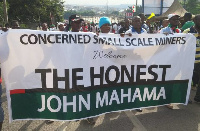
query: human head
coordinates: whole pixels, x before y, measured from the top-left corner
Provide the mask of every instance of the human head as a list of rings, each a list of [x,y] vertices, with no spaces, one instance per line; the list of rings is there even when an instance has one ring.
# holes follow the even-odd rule
[[[65,28],[63,23],[59,23],[58,26],[59,31],[64,31],[65,29]]]
[[[10,28],[10,27],[9,23],[6,23],[5,26],[6,28]]]
[[[123,21],[120,21],[120,25],[123,27],[125,27],[125,20],[121,20]]]
[[[111,22],[109,18],[107,17],[101,17],[99,21],[99,27],[100,29],[102,25],[107,24],[111,25]]]
[[[179,18],[180,16],[176,14],[170,14],[168,15],[169,23],[172,25],[170,26],[174,26],[174,27],[179,25]]]
[[[143,24],[146,19],[145,15],[143,14],[145,13],[142,13],[138,15],[141,19],[141,20]]]
[[[99,28],[100,28],[102,33],[109,33],[110,29],[111,23],[110,19],[107,17],[101,17],[99,21]]]
[[[194,19],[195,27],[196,28],[200,29],[200,14],[196,14],[198,15],[195,15]]]
[[[162,22],[162,26],[165,27],[167,27],[169,24],[169,20],[168,19],[164,19]]]
[[[192,15],[190,12],[188,12],[184,14],[184,21],[186,21],[184,22],[191,21]]]
[[[55,25],[53,24],[49,27],[51,28],[55,28]]]
[[[43,31],[47,31],[48,27],[47,23],[43,23],[42,25],[42,29]]]
[[[87,22],[86,24],[84,21],[83,26],[87,26]]]
[[[91,26],[94,26],[94,22],[91,22]]]
[[[126,18],[125,21],[125,27],[129,27],[130,26],[130,22],[129,19]]]
[[[14,29],[19,29],[20,28],[19,24],[17,20],[13,20],[11,24],[11,28]]]
[[[141,28],[142,24],[141,18],[138,16],[134,16],[132,19],[132,24],[133,28],[137,29],[140,28]]]
[[[69,25],[71,26],[72,32],[79,32],[81,26],[81,22],[84,21],[82,18],[79,18],[81,17],[75,14],[73,16],[72,14],[69,18]]]

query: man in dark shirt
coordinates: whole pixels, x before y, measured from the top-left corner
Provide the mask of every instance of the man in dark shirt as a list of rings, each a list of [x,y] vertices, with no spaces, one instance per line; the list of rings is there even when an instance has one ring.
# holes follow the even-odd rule
[[[182,27],[181,30],[184,31],[184,30],[193,26],[194,26],[194,22],[190,19],[192,19],[192,14],[188,12],[184,14],[184,19],[185,23]]]
[[[119,34],[124,33],[128,30],[129,30],[130,24],[129,19],[125,19],[125,21],[122,21],[121,24],[122,27],[119,29]]]

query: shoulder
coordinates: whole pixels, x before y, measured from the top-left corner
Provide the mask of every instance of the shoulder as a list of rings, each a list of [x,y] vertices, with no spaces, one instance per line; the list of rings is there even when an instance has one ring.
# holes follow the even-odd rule
[[[186,24],[194,24],[194,22],[192,21],[187,21]]]
[[[131,27],[130,29],[125,32],[125,34],[132,33]]]
[[[197,32],[193,26],[190,28],[190,33],[197,33]]]
[[[170,27],[164,27],[166,28],[162,28],[160,31],[160,33],[170,33],[170,29],[171,31]]]
[[[141,33],[142,34],[147,34],[147,32],[143,27]]]
[[[144,22],[143,27],[147,27],[149,26],[145,23]]]

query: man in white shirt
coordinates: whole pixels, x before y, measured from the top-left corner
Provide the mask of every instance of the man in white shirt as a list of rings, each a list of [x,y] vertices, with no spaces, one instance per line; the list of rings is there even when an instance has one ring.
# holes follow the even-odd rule
[[[142,27],[142,22],[140,17],[138,16],[134,16],[132,20],[132,27],[124,33],[126,34],[130,34],[128,35],[133,34],[140,34],[147,33],[147,31],[143,28]]]
[[[169,25],[166,27],[161,29],[160,32],[162,34],[170,34],[177,33],[181,33],[181,31],[178,27],[179,23],[179,18],[180,16],[176,14],[169,14],[168,17],[169,21]]]

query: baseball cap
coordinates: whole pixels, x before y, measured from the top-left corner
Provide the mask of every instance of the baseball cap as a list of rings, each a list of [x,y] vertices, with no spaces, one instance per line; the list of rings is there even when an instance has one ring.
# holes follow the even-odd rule
[[[169,14],[168,17],[169,20],[171,18],[175,16],[181,17],[179,15],[175,14]]]
[[[78,20],[83,21],[84,21],[81,17],[75,14],[73,16],[72,14],[69,18],[69,21],[80,21]]]
[[[110,24],[111,26],[111,22],[109,18],[107,17],[101,17],[99,21],[99,27],[100,29],[102,25],[106,24]]]

